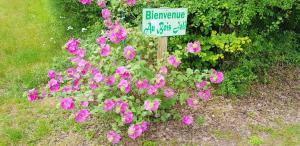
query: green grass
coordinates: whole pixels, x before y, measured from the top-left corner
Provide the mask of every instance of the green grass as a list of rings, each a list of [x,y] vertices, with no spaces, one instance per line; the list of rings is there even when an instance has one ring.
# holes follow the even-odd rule
[[[278,123],[279,127],[275,128],[258,125],[250,125],[252,135],[249,139],[249,142],[254,145],[259,145],[262,143],[262,139],[255,135],[257,135],[262,133],[267,134],[268,137],[264,139],[263,143],[267,145],[280,145],[291,146],[300,145],[300,125],[298,124],[290,124]]]
[[[16,97],[21,95],[25,89],[32,88],[47,80],[46,73],[53,56],[59,55],[61,46],[65,40],[62,33],[63,31],[63,27],[56,17],[52,15],[51,11],[54,11],[52,6],[49,0],[25,0],[27,1],[14,0],[8,1],[4,0],[0,0],[1,11],[0,16],[0,45],[1,43],[0,56],[1,60],[0,65],[0,90],[1,96],[5,96]]]
[[[47,102],[29,103],[23,94],[27,90],[47,82],[47,71],[51,63],[52,58],[61,54],[61,47],[65,41],[64,27],[60,21],[52,14],[56,10],[52,6],[51,0],[9,0],[0,0],[0,48],[0,136],[0,145],[28,145],[36,143],[36,142],[62,126],[63,113]]]
[[[219,139],[223,139],[228,140],[233,139],[235,136],[233,131],[229,130],[222,130],[216,129],[218,130],[214,130],[212,131],[214,136]]]
[[[263,140],[257,136],[255,135],[251,136],[249,139],[249,143],[252,145],[259,145],[263,144]]]
[[[196,119],[196,122],[198,126],[203,126],[205,122],[205,117],[201,115],[198,115]]]

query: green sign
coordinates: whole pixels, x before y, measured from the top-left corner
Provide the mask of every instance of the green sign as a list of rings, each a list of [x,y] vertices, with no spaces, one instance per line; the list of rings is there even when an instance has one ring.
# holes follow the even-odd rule
[[[184,35],[186,34],[187,18],[188,13],[186,8],[151,8],[143,9],[143,15],[142,30],[146,35],[161,36],[169,36]]]

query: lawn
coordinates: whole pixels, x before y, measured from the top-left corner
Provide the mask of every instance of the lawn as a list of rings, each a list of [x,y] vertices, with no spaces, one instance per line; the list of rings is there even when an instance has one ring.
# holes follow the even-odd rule
[[[46,74],[51,62],[52,57],[56,55],[60,55],[61,47],[64,42],[63,27],[57,18],[59,18],[50,13],[54,10],[49,0],[25,0],[27,1],[13,0],[9,1],[5,0],[0,0],[0,47],[1,45],[0,54],[0,100],[0,145],[17,144],[30,144],[51,132],[55,123],[53,120],[59,118],[55,109],[49,107],[50,103],[45,103],[45,105],[29,103],[23,94],[28,89],[46,82]]]
[[[105,134],[110,128],[108,122],[103,122],[103,117],[94,117],[89,121],[83,124],[78,124],[74,122],[74,117],[68,112],[63,111],[57,108],[58,99],[50,98],[32,103],[28,102],[24,93],[27,90],[47,83],[47,70],[50,68],[53,57],[62,55],[62,47],[69,37],[65,33],[66,27],[61,23],[60,18],[50,0],[0,0],[0,85],[0,145],[99,145],[107,142]],[[299,110],[299,104],[296,95],[300,95],[299,80],[295,74],[299,74],[299,69],[292,72],[285,76],[295,76],[291,79],[293,87],[298,85],[298,88],[289,88],[287,84],[289,82],[282,81],[285,88],[280,87],[281,91],[276,90],[272,88],[267,88],[268,93],[263,97],[254,97],[253,100],[249,99],[226,99],[222,97],[217,97],[209,102],[200,104],[198,109],[194,111],[197,116],[195,126],[192,127],[192,132],[187,128],[179,127],[180,122],[171,121],[167,123],[155,124],[150,132],[137,141],[126,139],[124,145],[181,145],[185,142],[191,140],[191,145],[200,141],[204,144],[215,145],[300,145],[300,127],[298,122],[297,113]],[[286,99],[277,99],[277,93],[288,98]],[[259,93],[265,93],[262,85],[256,88],[261,90]],[[196,137],[188,137],[191,132]],[[167,136],[169,139],[162,139]],[[295,94],[289,95],[287,92]],[[265,108],[262,110],[257,110],[260,108]]]

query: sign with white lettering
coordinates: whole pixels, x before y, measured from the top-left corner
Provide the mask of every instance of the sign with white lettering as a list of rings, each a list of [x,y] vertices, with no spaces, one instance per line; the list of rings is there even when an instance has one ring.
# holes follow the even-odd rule
[[[184,35],[186,34],[187,18],[188,13],[186,8],[145,8],[147,9],[143,9],[143,15],[142,30],[146,35],[161,36],[169,36]]]

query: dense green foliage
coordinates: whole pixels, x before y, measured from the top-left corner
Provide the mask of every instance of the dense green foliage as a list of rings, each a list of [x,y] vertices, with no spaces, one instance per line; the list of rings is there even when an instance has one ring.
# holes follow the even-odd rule
[[[240,95],[246,92],[249,86],[255,81],[261,81],[266,82],[265,74],[267,74],[269,67],[279,63],[290,64],[299,64],[299,53],[297,37],[299,41],[300,6],[300,2],[295,0],[264,0],[256,1],[216,0],[204,0],[200,4],[198,0],[184,0],[180,1],[174,0],[155,0],[151,1],[145,0],[139,1],[135,7],[124,7],[114,0],[108,2],[109,9],[124,22],[128,22],[127,27],[140,27],[141,23],[141,12],[143,8],[156,7],[169,7],[173,8],[182,7],[188,8],[189,14],[187,36],[169,37],[169,44],[168,49],[182,59],[184,63],[182,69],[190,68],[197,69],[204,69],[212,67],[220,68],[226,72],[226,79],[222,87],[221,93],[228,95]],[[72,22],[72,26],[76,26],[78,30],[88,27],[91,33],[93,31],[93,37],[97,35],[97,31],[101,27],[102,19],[98,17],[101,11],[98,7],[95,2],[88,7],[80,5],[77,0],[66,0],[58,3],[63,9],[67,22]],[[201,53],[195,55],[186,53],[185,48],[188,41],[200,40],[202,47]]]

